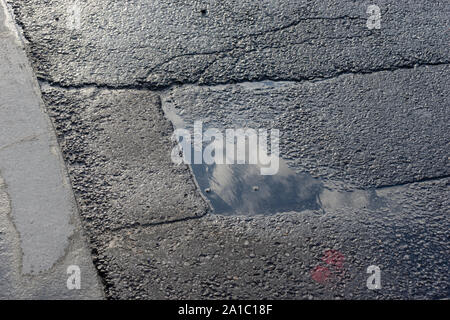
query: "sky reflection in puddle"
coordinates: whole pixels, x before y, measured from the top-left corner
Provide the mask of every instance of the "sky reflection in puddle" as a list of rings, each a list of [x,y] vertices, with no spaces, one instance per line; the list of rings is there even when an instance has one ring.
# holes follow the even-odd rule
[[[280,159],[280,169],[277,175],[265,176],[260,174],[260,167],[256,165],[227,165],[223,164],[203,165],[191,165],[196,180],[205,196],[210,202],[215,214],[230,215],[256,215],[260,214],[267,215],[292,211],[300,212],[306,210],[319,210],[323,211],[347,208],[359,209],[363,208],[374,209],[384,206],[385,201],[376,194],[375,190],[357,190],[346,192],[330,190],[318,179],[314,178],[308,174],[298,174],[288,167],[286,163]]]
[[[190,164],[193,174],[203,194],[208,200],[215,214],[228,215],[269,215],[292,211],[299,212],[307,210],[319,210],[323,212],[344,208],[361,209],[376,209],[386,206],[386,199],[378,196],[375,190],[365,190],[337,191],[325,184],[322,180],[313,177],[307,173],[296,173],[282,158],[277,158],[279,162],[279,169],[276,175],[261,175],[261,168],[268,168],[259,164]],[[166,108],[165,112],[176,128],[181,129],[187,127],[191,129],[192,125],[187,126],[183,119],[171,109]],[[194,148],[200,148],[194,143],[189,153],[194,154]],[[223,153],[226,154],[226,149],[230,144],[228,140],[224,146]],[[250,146],[247,140],[246,148],[247,160]],[[198,150],[203,150],[211,142],[207,142]]]

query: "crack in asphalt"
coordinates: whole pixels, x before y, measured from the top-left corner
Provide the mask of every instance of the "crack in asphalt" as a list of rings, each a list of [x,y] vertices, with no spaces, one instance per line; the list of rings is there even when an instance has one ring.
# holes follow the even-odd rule
[[[364,18],[348,16],[341,16],[337,17],[310,17],[299,19],[281,27],[258,32],[244,35],[242,36],[235,36],[229,37],[236,41],[262,36],[267,34],[280,32],[297,26],[301,23],[306,21],[323,20],[333,21],[334,20],[367,20]],[[153,71],[157,70],[158,68],[175,60],[179,58],[193,56],[200,56],[220,54],[232,52],[240,48],[235,45],[232,48],[220,50],[216,50],[203,52],[191,52],[172,56],[157,64],[150,69],[145,78],[149,77]],[[318,39],[317,37],[308,39]],[[297,44],[301,44],[305,42],[301,42]],[[271,48],[277,48],[276,46]]]
[[[398,70],[413,69],[425,66],[435,66],[450,65],[450,60],[433,62],[411,61],[407,64],[394,66],[388,66],[379,68],[355,70],[342,70],[328,76],[324,75],[311,77],[297,78],[267,77],[265,76],[252,79],[245,79],[237,81],[230,80],[206,83],[200,83],[197,81],[192,82],[186,81],[174,81],[170,84],[157,86],[144,82],[138,82],[134,84],[117,85],[103,84],[92,82],[68,85],[39,76],[36,77],[40,85],[47,85],[55,88],[72,90],[93,88],[97,89],[112,90],[129,90],[152,91],[156,93],[160,93],[164,91],[184,85],[196,85],[204,87],[221,85],[238,84],[252,82],[261,82],[265,81],[302,83],[303,82],[318,82],[338,78],[347,75],[367,75],[382,72],[394,72]],[[202,70],[209,68],[217,59]]]
[[[430,182],[439,180],[446,179],[450,178],[450,175],[440,175],[442,176],[430,177],[419,179],[403,182],[395,184],[387,185],[381,185],[374,188],[376,190],[381,190],[390,188],[395,187],[405,186],[410,185],[416,183]]]
[[[145,228],[149,228],[164,225],[168,225],[178,223],[187,222],[193,220],[200,220],[212,212],[210,210],[199,216],[191,217],[186,217],[181,219],[177,219],[158,222],[150,223],[136,223],[129,225],[117,228],[109,229],[109,232],[113,233],[117,233],[126,230],[133,230]],[[378,186],[380,187],[370,188],[373,190],[382,190],[397,187],[405,186],[417,183],[429,182],[441,180],[450,178],[450,175],[441,175],[443,176],[432,177],[421,179],[414,180],[406,182],[395,184]]]
[[[162,225],[166,225],[194,220],[201,220],[199,219],[206,217],[209,213],[210,215],[210,208],[208,211],[200,215],[196,216],[187,217],[179,219],[176,219],[164,221],[149,223],[138,223],[138,222],[133,224],[120,227],[111,229],[109,229],[109,232],[113,233],[120,232],[126,230],[134,230],[140,228],[146,228],[158,226]]]

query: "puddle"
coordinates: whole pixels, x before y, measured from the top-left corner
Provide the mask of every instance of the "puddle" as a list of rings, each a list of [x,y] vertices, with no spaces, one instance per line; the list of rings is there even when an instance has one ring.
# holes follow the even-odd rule
[[[235,214],[246,215],[264,214],[268,215],[281,212],[311,210],[320,210],[320,195],[324,186],[316,179],[307,174],[297,174],[287,167],[284,162],[280,162],[280,168],[278,173],[274,175],[261,175],[259,165],[240,164],[228,165],[224,164],[202,165],[192,165],[192,170],[199,186],[204,194],[209,199],[215,214],[231,215]]]
[[[299,212],[307,210],[319,210],[323,211],[345,208],[360,209],[364,208],[375,209],[385,206],[385,200],[377,195],[376,190],[365,190],[341,191],[334,190],[319,179],[313,177],[307,173],[297,173],[282,159],[264,152],[266,159],[276,160],[278,171],[273,175],[262,175],[262,168],[268,168],[268,165],[262,165],[257,161],[253,164],[249,164],[250,145],[255,146],[252,151],[257,153],[258,145],[249,143],[249,139],[245,139],[246,164],[237,164],[233,160],[229,165],[227,161],[209,163],[197,162],[202,164],[190,164],[195,179],[204,195],[209,202],[215,214],[228,215],[269,215],[292,211]],[[166,115],[172,122],[177,129],[187,129],[190,137],[188,152],[182,152],[185,160],[189,159],[188,163],[192,163],[196,152],[204,155],[205,149],[214,146],[215,153],[222,153],[222,160],[228,159],[227,148],[233,148],[236,153],[236,139],[230,140],[225,136],[218,140],[214,139],[205,141],[202,135],[198,141],[192,133],[191,125],[186,125],[182,116],[170,109],[166,109]],[[202,133],[208,131],[208,127],[202,127]],[[181,142],[183,138],[177,140]],[[180,148],[184,144],[180,143]]]
[[[191,166],[195,178],[204,195],[209,201],[215,214],[228,215],[269,215],[291,211],[300,212],[306,210],[317,210],[326,211],[346,208],[359,209],[369,209],[373,210],[387,206],[384,198],[378,196],[375,190],[357,190],[345,192],[333,190],[328,187],[320,180],[306,173],[298,174],[290,168],[284,161],[280,159],[280,168],[278,174],[265,176],[260,174],[260,165],[237,165],[215,164],[211,165],[195,164]]]

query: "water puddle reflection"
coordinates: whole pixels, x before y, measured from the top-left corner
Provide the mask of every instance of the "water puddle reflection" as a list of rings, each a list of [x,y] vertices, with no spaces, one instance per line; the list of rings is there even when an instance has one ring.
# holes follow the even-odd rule
[[[306,210],[320,210],[325,211],[345,208],[362,209],[375,209],[385,206],[385,200],[378,196],[374,190],[357,190],[346,192],[333,190],[327,187],[319,180],[306,173],[298,174],[288,167],[286,163],[280,159],[280,169],[277,175],[266,176],[260,175],[260,167],[256,165],[224,165],[220,164],[206,165],[191,165],[196,180],[206,198],[210,201],[214,213],[225,215],[256,215],[260,214],[267,215],[292,211],[300,212]]]
[[[282,159],[277,157],[279,170],[275,175],[261,175],[262,169],[268,167],[258,163],[254,164],[219,164],[215,163],[209,164],[190,164],[195,178],[205,198],[209,201],[214,213],[224,215],[269,215],[292,211],[299,212],[307,210],[319,210],[323,212],[344,208],[361,209],[377,209],[386,205],[385,199],[378,196],[375,190],[338,191],[327,185],[321,180],[313,177],[307,173],[297,173]],[[221,147],[215,148],[215,152],[222,152],[227,157],[226,148],[234,148],[234,143],[226,139],[210,140],[206,143],[200,137],[200,146],[193,142],[189,151],[189,158],[196,152],[202,154],[207,146],[211,146],[217,143]],[[177,129],[190,128],[186,131],[192,132],[192,124],[187,127],[183,118],[170,109],[165,108],[166,114]],[[246,143],[245,151],[247,160],[254,144]],[[273,160],[274,155],[266,154]],[[192,143],[195,139],[194,135],[192,135]],[[202,128],[206,131],[209,128]]]
[[[259,165],[226,165],[222,164],[204,165],[192,165],[192,170],[199,185],[205,195],[210,201],[215,213],[227,215],[240,214],[274,214],[279,212],[311,210],[320,209],[318,198],[323,188],[321,183],[307,174],[296,175],[284,162],[281,162],[278,174],[272,175],[261,175]]]

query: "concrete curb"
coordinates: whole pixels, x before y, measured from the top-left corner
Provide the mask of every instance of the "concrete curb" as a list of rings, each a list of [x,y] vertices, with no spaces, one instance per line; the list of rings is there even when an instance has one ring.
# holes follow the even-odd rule
[[[0,298],[13,299],[98,299],[104,297],[82,230],[76,204],[52,125],[43,105],[38,84],[26,56],[22,40],[4,1],[0,0],[0,36],[2,43],[0,51],[0,68],[2,76],[0,80],[0,248]],[[79,266],[81,273],[81,290],[71,290],[67,289],[67,268],[71,265]]]

